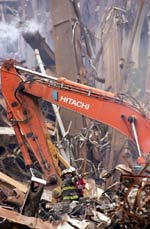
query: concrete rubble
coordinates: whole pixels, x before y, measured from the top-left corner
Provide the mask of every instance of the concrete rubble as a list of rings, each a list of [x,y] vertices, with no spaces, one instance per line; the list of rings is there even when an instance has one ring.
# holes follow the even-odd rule
[[[123,137],[119,137],[107,126],[61,109],[61,116],[65,125],[66,132],[60,136],[60,132],[54,111],[51,105],[44,102],[40,104],[46,119],[48,129],[53,143],[60,149],[65,148],[69,160],[73,166],[77,167],[78,171],[84,178],[86,182],[86,187],[84,191],[84,197],[78,201],[66,202],[58,198],[53,199],[53,193],[57,187],[49,186],[42,184],[31,190],[30,174],[26,167],[19,147],[17,143],[15,133],[7,119],[6,105],[3,97],[0,92],[0,222],[0,228],[6,228],[69,229],[94,229],[132,228],[137,229],[141,228],[150,229],[150,158],[146,160],[147,164],[143,167],[134,164],[138,153],[136,148]],[[103,1],[98,0],[64,1],[64,5],[59,4],[61,0],[39,1],[22,0],[24,1],[11,0],[13,1],[0,1],[1,28],[6,27],[4,33],[9,34],[5,43],[1,33],[1,51],[4,55],[0,59],[1,64],[6,58],[14,58],[33,69],[39,70],[35,56],[35,48],[39,51],[45,70],[49,74],[55,76],[59,75],[78,82],[118,93],[123,85],[124,87],[123,93],[117,94],[120,98],[129,100],[131,104],[143,111],[143,115],[149,116],[150,108],[149,96],[150,88],[149,76],[150,70],[150,31],[150,5],[149,1],[143,0],[138,3],[133,0]],[[17,34],[18,38],[12,47],[11,40]],[[140,98],[145,97],[140,106],[135,98]],[[37,162],[33,156],[33,163],[36,168]],[[7,25],[12,21],[12,29]],[[43,26],[41,32],[39,28],[41,22]],[[141,92],[144,86],[145,94]],[[48,17],[51,12],[52,20]],[[50,32],[54,42],[51,41]],[[122,158],[122,154],[127,156]],[[28,28],[30,24],[32,28]]]
[[[29,185],[27,182],[23,184],[9,177],[2,173],[0,173],[0,180],[2,181],[0,185],[0,208],[1,226],[6,225],[11,226],[12,222],[19,224],[28,226],[30,228],[84,228],[116,228],[114,227],[123,228],[129,227],[140,228],[141,224],[143,228],[149,228],[150,224],[149,222],[150,196],[150,173],[149,164],[142,168],[136,166],[132,168],[123,164],[117,165],[113,171],[105,172],[101,179],[102,184],[96,184],[94,179],[90,178],[85,178],[87,183],[83,198],[78,201],[66,202],[59,201],[54,203],[50,197],[49,201],[41,197],[43,193],[40,193],[40,199],[37,210],[32,211],[35,213],[33,218],[31,211],[27,208],[25,214],[22,214],[22,209]],[[105,189],[101,188],[103,184],[107,182],[108,179],[112,179],[114,174],[119,173],[120,178],[118,182],[114,182]],[[38,196],[39,190],[36,190],[36,193],[30,193],[36,196],[30,203],[30,208],[32,207],[32,203]],[[51,195],[50,188],[46,194]]]

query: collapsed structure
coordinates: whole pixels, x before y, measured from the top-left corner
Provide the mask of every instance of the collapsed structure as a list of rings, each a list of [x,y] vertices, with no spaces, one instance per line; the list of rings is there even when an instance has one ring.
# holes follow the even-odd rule
[[[11,227],[13,222],[22,224],[32,228],[54,228],[60,227],[83,228],[90,227],[108,228],[133,226],[139,228],[144,225],[145,229],[149,227],[149,206],[150,202],[149,195],[149,157],[143,157],[143,153],[149,154],[149,122],[148,109],[144,110],[133,98],[121,93],[113,94],[83,85],[88,83],[93,85],[94,79],[103,84],[106,83],[107,89],[116,92],[121,89],[114,89],[113,83],[114,79],[110,82],[96,74],[96,65],[93,61],[94,55],[92,43],[89,38],[90,34],[82,21],[78,6],[77,1],[62,1],[62,5],[55,1],[51,1],[51,9],[61,10],[68,7],[70,13],[64,21],[63,14],[57,18],[53,12],[53,23],[56,37],[55,50],[55,56],[38,32],[34,33],[23,33],[24,38],[34,50],[41,74],[36,71],[30,70],[12,61],[4,62],[2,69],[2,94],[6,100],[9,123],[6,118],[6,107],[2,96],[2,121],[9,126],[11,121],[15,129],[16,136],[6,138],[1,147],[1,181],[1,209],[2,225]],[[26,166],[34,165],[44,175],[46,180],[51,183],[57,180],[61,183],[60,176],[63,167],[73,165],[78,168],[79,172],[84,175],[87,181],[87,194],[85,198],[77,203],[66,204],[62,202],[52,203],[50,188],[45,186],[44,180],[28,173],[31,170],[26,170]],[[130,152],[130,160],[126,157],[121,161],[129,166],[113,166],[119,162],[117,155],[121,155],[114,147],[114,139],[119,139],[115,133],[110,136],[108,126],[113,126],[129,137],[133,141],[119,141],[117,145],[119,151]],[[118,34],[117,30],[120,20],[125,16],[124,11],[114,7],[109,10],[104,18],[103,25],[109,25],[105,22],[115,20],[114,27],[112,27],[114,42]],[[127,67],[131,53],[128,52],[126,58],[119,64],[118,55],[114,62],[117,70],[123,74],[123,80],[127,81]],[[103,50],[104,60],[112,55],[105,48],[104,32],[108,29],[107,26],[103,28],[103,45],[97,54],[95,62]],[[60,38],[64,29],[70,31],[69,28],[73,28],[65,37],[64,43],[69,40],[71,49],[66,51],[62,45]],[[146,2],[142,1],[139,7],[137,18],[134,25],[134,33],[135,33],[144,8]],[[57,106],[66,107],[83,115],[76,115],[60,108],[60,114]],[[55,79],[56,72],[58,76],[69,77],[75,81],[83,83],[79,84],[62,78]],[[41,182],[39,186],[32,191],[31,187],[32,182]],[[39,111],[41,106],[46,118],[46,125]],[[5,175],[9,175],[15,179],[23,181],[25,185],[16,182]],[[115,67],[108,64],[108,76]],[[38,100],[41,98],[51,102],[51,105]],[[139,162],[145,163],[139,166],[135,164],[139,155]],[[130,50],[136,35],[133,34],[130,45]],[[63,58],[68,56],[70,50],[70,59],[65,62]],[[90,61],[90,67],[88,67],[86,56]],[[90,74],[91,79],[85,78]],[[75,134],[80,129],[80,134]],[[75,44],[72,45],[72,38]],[[82,10],[82,0],[80,6]],[[104,168],[109,170],[104,172]],[[78,52],[81,48],[82,53]],[[13,130],[10,128],[8,133]],[[47,139],[50,134],[50,140]],[[55,178],[55,169],[57,174]],[[9,84],[9,92],[7,89]],[[48,195],[44,196],[48,191]]]

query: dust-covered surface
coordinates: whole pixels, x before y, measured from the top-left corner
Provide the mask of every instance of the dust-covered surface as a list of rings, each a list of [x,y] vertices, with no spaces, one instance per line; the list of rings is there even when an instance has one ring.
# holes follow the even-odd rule
[[[0,1],[0,60],[1,64],[7,59],[15,59],[25,67],[35,70],[40,71],[35,54],[34,49],[38,49],[46,72],[51,75],[56,76],[57,72],[62,73],[64,77],[95,87],[120,94],[120,98],[128,100],[133,105],[142,111],[144,116],[149,117],[149,96],[150,84],[149,80],[150,66],[149,58],[150,52],[149,30],[150,26],[149,17],[150,1],[119,0],[99,1],[101,0],[62,1],[51,19],[52,8],[58,1],[13,1]],[[30,228],[133,228],[149,228],[150,188],[150,174],[148,165],[143,168],[137,167],[136,162],[139,153],[136,145],[132,143],[123,136],[116,136],[108,126],[82,117],[80,123],[76,117],[62,112],[61,117],[66,130],[65,135],[60,131],[60,127],[56,119],[56,115],[52,107],[49,103],[42,101],[40,105],[45,117],[50,136],[54,145],[59,148],[63,147],[70,162],[84,177],[87,183],[84,197],[77,202],[65,203],[60,198],[57,204],[52,201],[52,193],[53,187],[44,187],[44,194],[41,200],[43,187],[39,187],[32,192],[24,212],[22,211],[30,185],[30,171],[26,168],[22,154],[17,142],[14,130],[7,118],[7,109],[4,97],[1,92],[0,97],[0,169],[1,173],[0,194],[0,207],[1,224],[5,228],[11,228],[14,223],[20,223],[19,229],[25,225]],[[34,167],[42,172],[32,151],[29,152],[33,161]],[[60,37],[66,30],[65,34],[69,48],[65,46],[66,40]],[[69,50],[71,54],[67,57]],[[15,180],[8,180],[9,177]],[[3,177],[8,174],[8,178]],[[61,13],[57,14],[58,9]],[[120,163],[124,165],[119,167]]]

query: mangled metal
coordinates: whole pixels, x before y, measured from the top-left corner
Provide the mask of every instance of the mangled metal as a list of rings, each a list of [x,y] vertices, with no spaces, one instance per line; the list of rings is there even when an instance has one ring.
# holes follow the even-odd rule
[[[31,228],[95,228],[93,227],[101,228],[117,226],[127,228],[133,227],[136,228],[149,227],[150,190],[149,166],[147,165],[144,170],[139,170],[139,168],[132,166],[127,166],[124,164],[119,165],[109,171],[106,171],[108,160],[108,155],[107,153],[111,147],[110,143],[111,139],[108,132],[108,128],[101,125],[103,124],[92,123],[92,124],[84,127],[79,135],[71,136],[67,139],[67,145],[64,138],[60,140],[65,147],[67,146],[72,154],[76,156],[76,160],[72,160],[72,163],[77,166],[79,170],[85,178],[87,182],[86,189],[85,198],[73,204],[73,202],[66,206],[65,203],[59,202],[59,192],[55,192],[55,197],[58,195],[57,203],[52,203],[51,193],[50,189],[42,192],[46,195],[41,195],[41,198],[35,200],[39,203],[35,217],[23,216],[21,211],[25,198],[26,189],[21,188],[19,189],[7,187],[1,181],[0,192],[0,198],[1,208],[0,215],[3,219],[1,223],[6,220],[12,221],[26,225]],[[20,152],[13,147],[13,158],[9,147],[2,156],[1,154],[1,170],[10,175],[14,175],[12,172],[12,167],[15,167],[15,176],[20,173],[21,177],[25,177],[25,183],[29,178],[29,174],[26,174],[25,169]],[[122,9],[114,7],[110,9],[109,13],[113,12],[115,17],[111,21],[115,20],[115,28],[117,28],[121,18],[125,17],[125,9],[123,16],[119,13]],[[72,29],[73,39],[81,45],[79,41],[75,40],[75,34],[74,34],[77,24],[81,23],[80,19],[74,23]],[[60,138],[58,135],[57,123],[54,123],[57,134],[52,136],[59,145]],[[105,59],[107,59],[105,65],[107,65],[108,59],[108,55],[112,60],[111,50],[109,53],[103,54]],[[114,68],[113,64],[111,62],[111,67],[107,68],[111,75]],[[5,115],[1,115],[3,124],[4,121],[9,127],[9,123],[6,122]],[[118,171],[121,175],[116,182],[115,175]],[[35,34],[40,40],[40,45],[44,43],[38,33]],[[32,199],[34,195],[31,195],[28,206],[30,212],[30,200],[32,206]],[[75,106],[84,105],[77,101],[73,102]],[[115,65],[118,70],[118,62],[116,57],[115,60]],[[100,55],[102,54],[106,44],[100,50]],[[98,4],[94,12],[98,12],[98,7],[101,8]],[[12,134],[11,129],[7,129],[9,135]],[[114,150],[115,154],[119,155],[121,153]],[[123,98],[124,94],[118,94],[118,96]],[[108,89],[112,88],[112,85],[108,85],[107,81]],[[52,59],[54,63],[54,56],[52,52]],[[26,183],[25,187],[29,187],[29,183]],[[136,101],[132,101],[137,107]],[[12,184],[8,178],[10,186]],[[109,185],[106,184],[109,179]],[[106,21],[110,19],[108,16]],[[117,34],[113,30],[113,34]],[[60,55],[58,51],[56,55]],[[71,66],[67,64],[67,68]],[[142,115],[146,115],[144,111]],[[17,143],[13,139],[13,143]],[[110,164],[112,164],[112,160],[110,160]],[[70,104],[72,101],[68,100]],[[116,49],[115,45],[112,46]]]
[[[143,168],[138,168],[134,167],[130,168],[126,165],[122,164],[115,167],[114,173],[119,170],[120,176],[120,180],[116,184],[118,188],[114,190],[114,186],[113,184],[105,189],[100,191],[100,196],[97,190],[101,188],[97,184],[93,185],[96,182],[93,180],[87,179],[87,184],[84,197],[78,201],[66,202],[57,201],[59,202],[52,205],[51,200],[47,200],[41,199],[39,203],[38,211],[36,214],[36,218],[32,217],[25,218],[29,222],[25,224],[31,228],[39,228],[41,221],[43,225],[42,228],[47,228],[47,224],[50,229],[52,225],[54,229],[55,228],[89,228],[94,226],[98,228],[111,228],[111,226],[120,225],[118,226],[126,227],[130,225],[132,228],[133,224],[135,228],[140,228],[140,224],[144,226],[144,228],[150,226],[149,221],[150,195],[150,188],[149,163]],[[8,206],[4,205],[5,194],[1,192],[1,202],[0,217],[17,222],[24,223],[25,216],[21,214],[15,213],[12,207],[11,202],[7,201],[7,205]],[[111,172],[107,178],[108,180],[113,173]],[[8,210],[11,205],[12,211]],[[16,200],[16,203],[20,209],[19,205]],[[10,195],[9,200],[12,199]],[[106,177],[106,174],[103,175]]]

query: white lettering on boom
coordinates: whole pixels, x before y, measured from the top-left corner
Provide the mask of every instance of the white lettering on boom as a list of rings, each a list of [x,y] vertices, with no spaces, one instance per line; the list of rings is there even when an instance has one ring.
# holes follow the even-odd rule
[[[90,105],[85,103],[81,101],[80,101],[70,98],[63,96],[61,96],[60,99],[61,102],[67,103],[76,107],[82,108],[88,110],[90,107]]]

